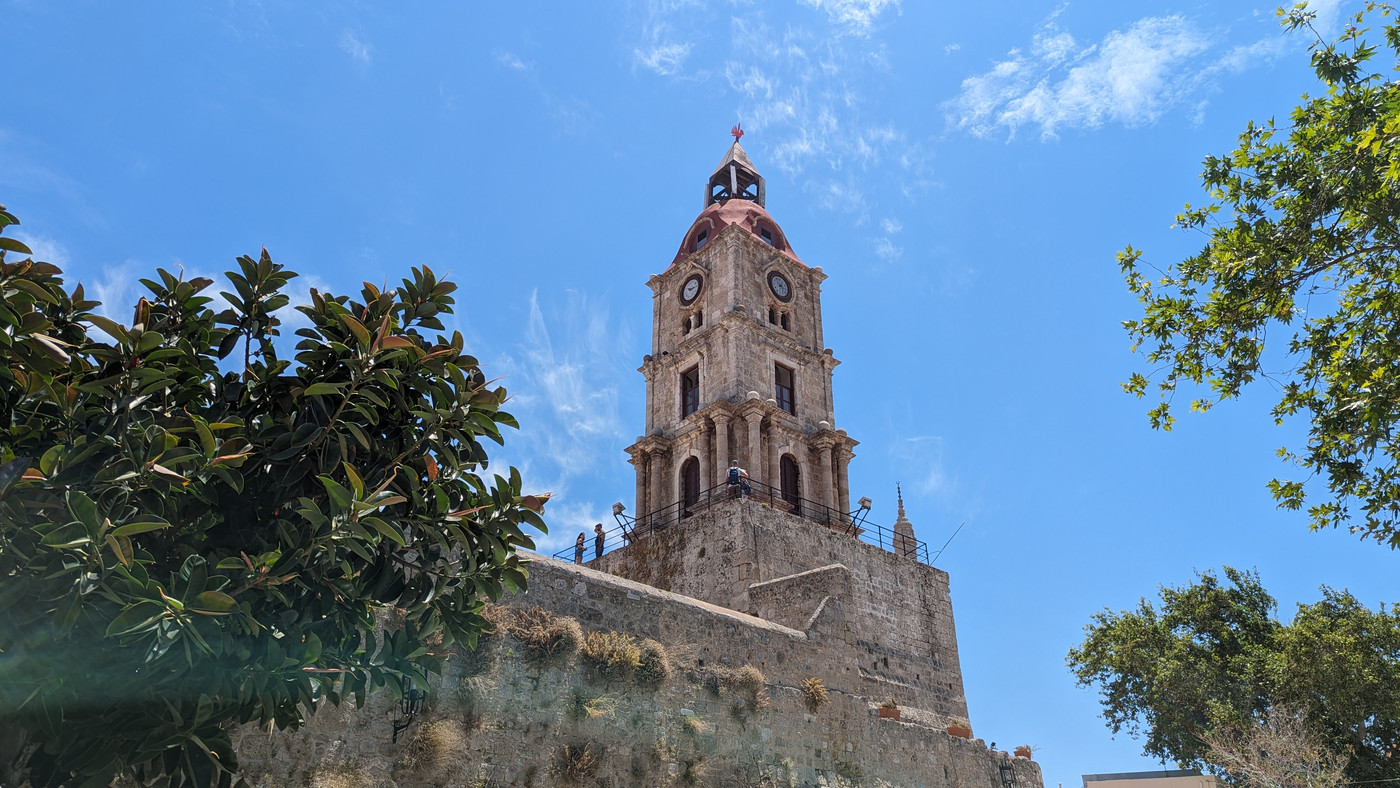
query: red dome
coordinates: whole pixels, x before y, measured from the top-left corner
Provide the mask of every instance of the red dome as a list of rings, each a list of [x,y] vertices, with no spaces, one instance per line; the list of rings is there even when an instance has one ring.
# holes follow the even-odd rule
[[[766,210],[758,203],[745,199],[729,199],[711,205],[701,212],[687,233],[671,265],[675,264],[688,257],[705,244],[712,240],[725,228],[731,225],[738,225],[770,245],[783,255],[795,261],[801,262],[792,251],[781,229]]]

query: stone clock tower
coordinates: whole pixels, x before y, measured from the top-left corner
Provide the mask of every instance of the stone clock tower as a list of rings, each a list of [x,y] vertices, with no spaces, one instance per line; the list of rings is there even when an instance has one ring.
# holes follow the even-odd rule
[[[823,341],[820,288],[825,277],[820,267],[809,267],[799,259],[782,230],[765,208],[765,182],[736,139],[706,184],[703,209],[689,228],[670,266],[647,281],[653,292],[653,331],[651,349],[640,369],[646,381],[646,434],[627,450],[636,469],[636,512],[639,520],[672,506],[688,506],[725,481],[726,469],[734,459],[747,471],[755,489],[779,506],[804,509],[803,515],[842,523],[851,509],[846,471],[856,442],[835,426],[831,375],[838,362]]]

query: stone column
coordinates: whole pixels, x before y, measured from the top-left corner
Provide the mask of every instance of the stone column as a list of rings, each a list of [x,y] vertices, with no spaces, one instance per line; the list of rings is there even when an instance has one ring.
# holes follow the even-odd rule
[[[665,507],[671,502],[667,496],[669,470],[665,461],[665,449],[655,448],[650,451],[651,498],[650,505],[651,510],[655,511]]]
[[[632,458],[632,462],[636,468],[636,481],[634,518],[640,520],[649,512],[648,489],[648,460],[645,452],[639,452]]]
[[[772,480],[770,484],[775,488],[779,488],[778,494],[780,494],[781,481],[780,476],[780,457],[779,452],[781,435],[771,421],[767,441],[768,450],[766,458],[768,478]]]
[[[819,453],[819,461],[821,469],[821,482],[823,486],[822,497],[822,502],[834,517],[836,506],[836,499],[834,493],[832,451],[832,446],[830,442],[824,441],[818,445]]]
[[[711,479],[711,469],[710,464],[711,450],[709,433],[703,421],[699,427],[699,476],[701,493],[714,485]]]
[[[715,447],[716,465],[720,479],[712,479],[708,482],[709,486],[721,483],[727,475],[730,460],[729,455],[729,427],[730,415],[723,413],[716,413],[711,417],[715,427]]]
[[[750,470],[751,480],[755,480],[771,486],[771,480],[764,478],[758,478],[758,474],[762,474],[761,431],[761,422],[764,414],[759,410],[751,410],[745,417],[748,424],[748,466]]]
[[[844,520],[851,510],[848,470],[848,466],[852,455],[848,447],[843,445],[838,448],[836,454],[836,467],[838,498],[838,506],[843,514]]]

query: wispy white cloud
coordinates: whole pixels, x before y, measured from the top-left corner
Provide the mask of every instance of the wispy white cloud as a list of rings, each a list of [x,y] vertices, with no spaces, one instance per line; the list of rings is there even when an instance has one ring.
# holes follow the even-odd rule
[[[944,105],[952,124],[982,136],[1004,129],[1012,135],[1024,125],[1038,125],[1043,137],[1054,137],[1061,128],[1095,128],[1107,122],[1136,126],[1152,122],[1192,93],[1205,66],[1194,61],[1212,46],[1211,38],[1182,16],[1140,18],[1125,30],[1113,30],[1098,43],[1083,45],[1050,20],[1035,34],[1028,52],[1013,50],[987,72],[964,79],[959,95]]]
[[[1316,14],[1313,24],[1322,36],[1330,36],[1338,32],[1340,22],[1342,15],[1342,8],[1347,0],[1307,0],[1307,10]]]
[[[888,10],[898,13],[900,4],[899,0],[799,0],[801,5],[809,6],[825,12],[832,23],[840,26],[850,33],[859,36],[868,36],[880,16]]]
[[[13,237],[25,244],[31,249],[33,260],[51,263],[62,268],[66,267],[68,263],[68,255],[66,247],[59,241],[50,237],[21,230],[10,230]],[[13,253],[10,253],[10,259],[21,259]]]
[[[104,266],[98,276],[82,279],[87,295],[102,304],[94,311],[108,318],[125,324],[130,322],[136,298],[139,277],[150,275],[147,268],[134,261],[127,261],[121,264]]]
[[[531,491],[555,493],[546,513],[554,532],[541,543],[541,550],[563,547],[558,535],[604,519],[616,497],[632,489],[630,478],[616,490],[616,467],[603,467],[613,462],[621,463],[616,447],[626,435],[618,410],[619,384],[632,379],[631,340],[625,324],[611,319],[606,302],[586,294],[571,291],[562,305],[543,305],[538,292],[530,293],[529,312],[519,344],[492,352],[512,398],[507,407],[526,428],[511,438],[504,449],[493,452],[492,470],[516,465]]]
[[[880,220],[880,226],[884,235],[876,238],[874,242],[875,254],[884,261],[890,262],[900,259],[903,254],[903,248],[895,243],[895,238],[903,229],[902,223],[896,219],[886,218]]]
[[[703,16],[703,4],[697,0],[648,0],[643,4],[639,39],[633,50],[633,63],[662,76],[675,76],[682,75],[686,61],[698,40],[704,37],[702,30],[696,26],[697,19]],[[691,76],[705,76],[707,72],[702,70],[700,74]]]
[[[354,59],[366,65],[371,62],[373,47],[359,38],[352,30],[343,31],[339,41],[340,48]]]
[[[497,62],[506,67],[518,71],[530,71],[533,67],[533,63],[528,63],[512,52],[501,50],[497,50],[495,54]]]
[[[663,76],[667,76],[677,73],[683,65],[692,48],[692,44],[671,42],[657,45],[645,50],[641,49],[634,50],[634,58],[636,63]]]
[[[893,207],[879,205],[884,199],[904,202],[928,187],[931,157],[924,138],[910,134],[890,116],[873,114],[872,91],[879,91],[892,65],[881,32],[900,11],[899,0],[798,0],[812,11],[791,22],[777,22],[757,3],[706,4],[690,1],[640,0],[640,13],[627,48],[637,69],[678,81],[707,82],[705,89],[732,102],[748,136],[743,140],[762,169],[782,171],[799,184],[813,205],[846,216],[855,227],[867,224],[872,210],[890,213]],[[881,168],[894,176],[898,190],[865,194],[862,173]],[[879,245],[875,251],[889,260],[901,252],[893,242]]]
[[[514,72],[535,92],[546,111],[555,121],[557,129],[564,134],[573,135],[584,133],[593,127],[597,120],[597,113],[587,101],[576,96],[560,95],[546,85],[546,81],[534,61],[525,59],[513,52],[506,50],[496,50],[493,54],[499,64]]]

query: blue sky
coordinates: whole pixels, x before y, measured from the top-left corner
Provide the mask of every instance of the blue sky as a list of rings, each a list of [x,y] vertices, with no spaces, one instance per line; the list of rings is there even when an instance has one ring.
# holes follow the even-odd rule
[[[1200,202],[1200,160],[1229,150],[1248,119],[1284,118],[1301,93],[1314,90],[1301,36],[1284,36],[1269,4],[846,0],[313,5],[271,1],[173,4],[0,2],[6,29],[6,78],[0,101],[0,199],[25,222],[20,236],[128,318],[141,278],[157,266],[214,275],[263,246],[318,288],[357,292],[361,280],[395,282],[410,265],[425,264],[463,284],[457,325],[490,372],[505,377],[522,429],[497,456],[522,468],[533,488],[555,492],[546,547],[559,546],[634,490],[623,450],[643,428],[641,358],[648,351],[651,299],[645,280],[668,264],[700,206],[703,185],[742,120],[746,150],[767,179],[768,207],[804,262],[824,268],[825,339],[842,363],[835,373],[836,423],[861,442],[850,470],[853,493],[876,499],[871,520],[892,524],[897,480],[920,537],[937,547],[966,522],[938,564],[951,573],[963,668],[975,733],[1004,747],[1037,744],[1048,786],[1090,773],[1153,768],[1130,737],[1109,738],[1092,692],[1075,688],[1063,661],[1090,616],[1222,564],[1257,568],[1286,615],[1324,583],[1349,588],[1368,603],[1399,600],[1393,553],[1340,532],[1308,533],[1301,515],[1275,511],[1264,484],[1284,472],[1273,450],[1301,444],[1304,424],[1272,425],[1267,389],[1156,434],[1118,384],[1138,366],[1119,323],[1136,315],[1113,255],[1129,242],[1163,264],[1191,253],[1202,239],[1170,228],[1183,202]],[[1319,6],[1321,28],[1334,31],[1351,7],[1335,0]]]

